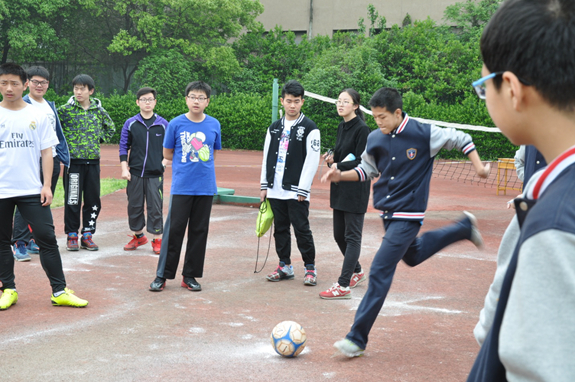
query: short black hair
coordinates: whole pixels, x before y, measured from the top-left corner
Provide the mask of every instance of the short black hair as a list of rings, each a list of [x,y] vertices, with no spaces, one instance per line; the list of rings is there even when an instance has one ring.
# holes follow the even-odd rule
[[[19,76],[22,82],[22,84],[25,84],[28,78],[25,70],[20,66],[14,63],[5,63],[1,65],[0,66],[0,75],[5,75],[9,74]]]
[[[45,67],[41,66],[33,66],[29,68],[26,71],[28,78],[32,78],[34,76],[38,76],[44,78],[44,79],[49,81],[50,79],[50,74],[48,70]]]
[[[89,75],[85,74],[79,74],[73,79],[72,84],[74,86],[78,85],[87,86],[89,90],[93,90],[95,87],[95,83],[93,79]]]
[[[289,80],[283,87],[281,93],[281,97],[284,98],[286,94],[293,95],[291,96],[298,97],[303,97],[305,93],[304,87],[297,81],[295,80]]]
[[[144,87],[140,89],[139,89],[136,95],[136,98],[139,100],[140,97],[146,94],[152,93],[155,99],[157,96],[157,91],[154,89],[150,87]]]
[[[185,96],[187,97],[190,92],[190,91],[195,90],[203,91],[206,95],[206,96],[209,100],[211,93],[211,86],[206,83],[202,81],[194,81],[189,83],[186,87],[185,92]]]
[[[402,110],[403,106],[402,97],[398,90],[394,88],[383,87],[379,89],[374,93],[369,102],[369,106],[372,108],[375,107],[379,107],[386,108],[390,113],[394,113],[398,109]]]
[[[485,66],[491,73],[509,71],[513,73],[525,83],[534,87],[544,100],[557,109],[570,112],[575,111],[575,0],[507,0],[500,6],[483,31],[480,44],[481,52]],[[494,88],[500,89],[502,79],[498,76],[493,79]]]

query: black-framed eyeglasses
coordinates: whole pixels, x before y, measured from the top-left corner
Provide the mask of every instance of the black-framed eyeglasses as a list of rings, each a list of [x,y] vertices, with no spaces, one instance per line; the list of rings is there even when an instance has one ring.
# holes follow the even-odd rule
[[[44,80],[40,81],[36,80],[30,80],[31,83],[36,86],[40,85],[42,86],[46,86],[49,82],[50,81]]]
[[[187,96],[187,98],[191,100],[193,102],[197,101],[196,100],[200,102],[203,102],[207,100],[207,97],[201,97],[191,96]]]
[[[140,98],[139,101],[142,102],[146,103],[150,103],[156,100],[154,99],[156,98]]]
[[[472,84],[479,98],[484,100],[486,97],[486,91],[485,82],[490,79],[492,79],[505,73],[505,71],[501,71],[499,72],[494,72],[475,81]],[[527,81],[517,76],[518,80],[525,85],[529,86],[532,84]]]

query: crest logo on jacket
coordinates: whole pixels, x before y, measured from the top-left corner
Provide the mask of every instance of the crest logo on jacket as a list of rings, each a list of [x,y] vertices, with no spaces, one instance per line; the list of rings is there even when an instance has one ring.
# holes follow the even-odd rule
[[[301,126],[298,126],[297,129],[296,138],[298,141],[302,141],[305,131],[305,127]]]
[[[408,159],[411,160],[415,159],[415,158],[417,154],[417,149],[413,148],[409,148],[411,149],[407,149],[406,152]]]

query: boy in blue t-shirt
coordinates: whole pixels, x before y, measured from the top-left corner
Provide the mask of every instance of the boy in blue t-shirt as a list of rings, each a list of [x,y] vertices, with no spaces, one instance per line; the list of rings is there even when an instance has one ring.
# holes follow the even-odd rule
[[[165,225],[155,280],[150,284],[150,291],[162,291],[165,286],[166,279],[174,279],[178,265],[184,236],[187,228],[188,237],[182,274],[183,278],[181,286],[193,291],[201,291],[201,285],[196,281],[196,277],[202,277],[213,196],[217,193],[214,162],[216,150],[221,150],[221,131],[219,121],[203,112],[210,102],[211,87],[200,80],[189,83],[185,91],[188,113],[179,116],[170,121],[165,133],[163,155],[165,159],[172,160],[172,183],[169,210]]]

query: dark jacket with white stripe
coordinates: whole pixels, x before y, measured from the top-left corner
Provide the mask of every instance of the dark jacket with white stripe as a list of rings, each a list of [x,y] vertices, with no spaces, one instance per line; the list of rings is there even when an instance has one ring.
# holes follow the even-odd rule
[[[450,150],[455,148],[459,149],[467,155],[476,149],[469,134],[450,128],[439,128],[434,125],[425,124],[409,118],[407,114],[403,113],[404,118],[399,127],[389,134],[384,134],[378,129],[372,132],[368,137],[366,149],[362,156],[362,163],[355,168],[362,182],[380,176],[379,180],[373,185],[373,197],[374,207],[382,211],[383,219],[408,220],[424,220],[429,194],[429,186],[435,157],[442,148]]]
[[[286,159],[282,184],[282,189],[295,192],[300,196],[309,197],[312,183],[319,164],[320,136],[319,130],[314,122],[302,113],[291,129],[289,143]],[[275,171],[277,161],[279,145],[283,129],[285,116],[282,118],[272,123],[268,129],[264,146],[263,160],[261,176],[261,190],[265,190],[273,188]]]
[[[148,128],[143,119],[140,112],[126,121],[122,129],[119,147],[119,151],[120,161],[127,161],[129,151],[129,161],[130,173],[136,176],[144,178],[162,176],[164,171],[162,164],[163,156],[163,142],[168,122],[160,116],[154,113],[155,119],[152,125]]]

